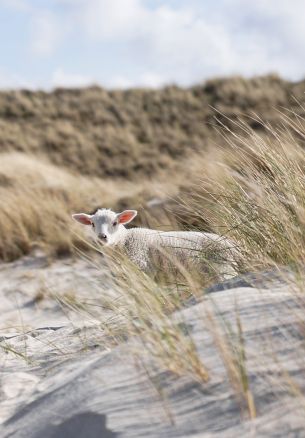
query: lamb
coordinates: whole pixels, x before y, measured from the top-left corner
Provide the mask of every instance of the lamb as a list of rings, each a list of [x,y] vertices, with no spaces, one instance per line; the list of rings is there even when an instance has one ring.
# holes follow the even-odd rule
[[[137,215],[137,210],[126,210],[120,213],[116,213],[110,209],[102,208],[91,215],[83,213],[73,214],[73,219],[85,225],[92,227],[98,240],[103,246],[116,247],[126,254],[130,260],[146,273],[152,273],[156,268],[156,259],[163,270],[169,268],[164,262],[171,259],[171,265],[194,266],[201,271],[217,273],[218,279],[226,279],[236,275],[236,264],[238,252],[234,243],[230,240],[216,234],[190,231],[175,231],[167,232],[144,228],[126,228],[125,225],[131,222]]]

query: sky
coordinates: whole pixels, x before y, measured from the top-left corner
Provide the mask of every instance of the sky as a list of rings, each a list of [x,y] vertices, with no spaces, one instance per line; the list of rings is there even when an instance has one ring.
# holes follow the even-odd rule
[[[150,87],[154,88],[170,84],[188,86],[210,78],[234,75],[250,76],[277,73],[286,79],[299,80],[305,78],[305,0],[4,0],[0,0],[0,89],[25,88],[50,90],[56,87],[79,87],[96,84],[109,88]]]

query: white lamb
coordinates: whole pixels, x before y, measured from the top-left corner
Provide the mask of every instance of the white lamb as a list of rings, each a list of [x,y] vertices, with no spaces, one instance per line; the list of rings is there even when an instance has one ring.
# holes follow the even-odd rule
[[[154,230],[146,228],[131,228],[127,229],[124,225],[132,221],[138,213],[134,210],[126,210],[118,214],[108,209],[99,209],[92,215],[81,213],[72,215],[73,219],[81,223],[92,227],[100,243],[105,246],[113,246],[120,249],[143,271],[150,273],[156,270],[156,261],[163,270],[169,268],[165,261],[171,259],[171,265],[194,266],[202,272],[213,272],[222,280],[236,275],[236,264],[238,252],[234,243],[228,239],[215,234],[189,231],[173,231],[169,232]]]

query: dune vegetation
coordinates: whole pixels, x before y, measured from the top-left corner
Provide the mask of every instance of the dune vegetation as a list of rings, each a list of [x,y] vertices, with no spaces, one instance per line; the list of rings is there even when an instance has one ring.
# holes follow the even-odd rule
[[[117,209],[128,207],[140,209],[142,213],[137,219],[136,225],[146,223],[165,228],[170,226],[187,228],[196,227],[209,231],[219,224],[217,220],[210,221],[205,212],[209,211],[209,203],[202,197],[200,217],[194,217],[192,204],[190,211],[178,205],[186,194],[195,193],[194,184],[199,188],[199,198],[206,189],[198,182],[200,175],[209,175],[219,185],[223,178],[223,167],[213,165],[217,161],[228,161],[228,157],[245,150],[245,141],[236,140],[236,134],[251,138],[256,132],[260,139],[252,148],[255,152],[261,141],[270,143],[270,127],[277,130],[286,122],[280,108],[287,108],[301,119],[303,112],[302,84],[287,83],[274,75],[247,80],[239,77],[212,81],[183,90],[173,86],[158,90],[107,91],[96,87],[80,90],[59,89],[52,92],[13,91],[0,93],[0,198],[3,213],[0,222],[0,260],[12,260],[30,252],[33,247],[40,245],[49,253],[55,255],[71,255],[77,246],[82,247],[81,228],[70,222],[70,213],[77,211],[92,211],[100,205]],[[286,127],[294,141],[303,144],[304,137],[287,122]],[[235,161],[235,170],[244,165]],[[274,144],[282,142],[274,137]]]
[[[78,90],[56,90],[51,93],[21,91],[0,93],[1,158],[0,177],[0,259],[7,262],[17,259],[37,247],[53,259],[81,253],[83,257],[76,262],[85,272],[76,272],[71,257],[63,269],[55,263],[42,267],[49,275],[29,292],[23,279],[18,285],[24,296],[23,313],[30,312],[29,295],[43,321],[52,305],[55,314],[67,316],[71,332],[49,333],[45,349],[51,345],[61,366],[64,354],[78,367],[85,351],[94,356],[108,349],[109,355],[128,350],[128,359],[142,371],[162,402],[166,414],[173,422],[169,400],[175,391],[173,387],[182,377],[194,383],[194,387],[181,391],[194,402],[194,388],[199,392],[201,409],[194,408],[200,418],[213,405],[219,418],[232,419],[241,426],[241,418],[263,417],[271,406],[276,419],[282,418],[277,407],[290,406],[292,398],[297,410],[304,407],[304,326],[305,200],[305,135],[303,83],[287,83],[274,75],[250,80],[239,78],[215,80],[187,89],[169,87],[162,90],[107,91],[97,88]],[[162,229],[173,228],[212,231],[235,240],[240,252],[240,277],[229,283],[224,295],[208,293],[221,290],[212,278],[198,279],[195,274],[182,269],[175,279],[151,278],[114,251],[101,264],[85,234],[86,228],[72,222],[71,213],[94,210],[99,206],[110,207],[117,211],[127,207],[141,210],[135,225],[150,225]],[[15,359],[48,363],[49,353],[41,358],[16,335],[16,342],[4,339],[4,351]],[[38,275],[34,260],[32,272],[28,273],[28,267],[11,264],[16,271],[24,269],[20,275]],[[83,274],[81,289],[70,280],[79,274]],[[68,278],[67,282],[57,281],[57,270]],[[52,274],[56,281],[47,286]],[[23,316],[21,334],[26,330]],[[115,359],[110,368],[121,362]],[[235,436],[243,436],[239,429]]]
[[[286,309],[292,318],[297,317],[298,323],[293,326],[297,337],[303,340],[304,318],[302,314],[304,305],[305,223],[305,152],[301,144],[305,137],[305,127],[301,118],[297,116],[284,119],[286,125],[278,130],[266,125],[268,135],[263,137],[243,123],[236,122],[238,129],[244,133],[236,135],[232,130],[227,138],[230,148],[215,150],[207,165],[202,155],[194,166],[194,179],[179,194],[175,211],[179,222],[195,229],[210,229],[237,242],[241,257],[240,273],[268,272],[287,284],[291,301],[301,313],[294,309]],[[209,377],[204,358],[200,356],[191,334],[186,328],[184,319],[178,323],[171,313],[183,309],[188,301],[202,296],[202,284],[198,283],[195,273],[181,271],[183,280],[171,282],[171,288],[160,287],[160,283],[150,279],[126,261],[116,269],[121,298],[113,307],[119,315],[123,313],[129,324],[129,332],[140,336],[146,349],[166,368],[179,375],[187,374],[197,381],[205,382]],[[256,410],[249,384],[242,324],[237,305],[234,324],[234,329],[219,317],[219,309],[211,307],[205,313],[209,328],[213,333],[217,346],[227,368],[228,377],[249,415],[255,418]],[[292,381],[286,375],[282,382],[292,390]],[[205,285],[213,284],[214,278],[206,278]],[[291,130],[298,134],[299,139],[292,135]],[[115,256],[114,268],[118,264]],[[232,344],[233,333],[236,344]]]

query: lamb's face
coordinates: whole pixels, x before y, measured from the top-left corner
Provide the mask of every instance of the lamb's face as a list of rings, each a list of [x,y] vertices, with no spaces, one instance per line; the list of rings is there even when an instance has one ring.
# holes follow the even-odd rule
[[[98,239],[103,245],[108,246],[114,245],[118,243],[120,238],[120,231],[124,230],[124,224],[128,223],[137,215],[137,211],[133,210],[126,210],[121,213],[116,213],[110,210],[106,209],[100,209],[93,215],[88,215],[83,213],[77,214],[72,215],[73,219],[85,225],[91,226],[95,234]]]
[[[106,210],[98,210],[91,218],[91,225],[96,235],[100,242],[104,245],[112,245],[116,243],[116,238],[120,228],[122,226],[119,221],[118,215],[112,211]]]

